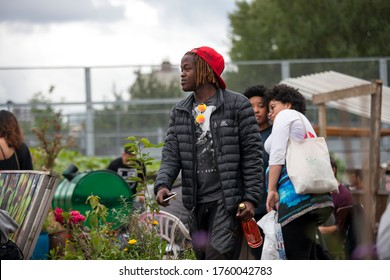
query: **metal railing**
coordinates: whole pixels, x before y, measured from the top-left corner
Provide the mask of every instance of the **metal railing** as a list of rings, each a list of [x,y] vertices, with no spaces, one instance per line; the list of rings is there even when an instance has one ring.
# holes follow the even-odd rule
[[[57,101],[51,102],[51,106],[64,112],[63,115],[77,143],[77,149],[88,156],[108,156],[116,155],[121,151],[121,147],[125,142],[125,138],[131,135],[148,138],[155,143],[163,141],[168,123],[170,108],[181,99],[174,98],[164,99],[132,99],[116,101],[112,100],[96,100],[97,92],[110,88],[108,84],[121,85],[119,91],[127,90],[135,81],[135,76],[131,74],[138,70],[146,74],[153,70],[159,69],[161,65],[117,65],[119,66],[63,67],[0,67],[0,109],[12,110],[20,120],[28,120],[31,115],[29,101],[34,93],[48,87],[49,84],[54,84],[58,89],[66,88],[62,92],[65,96],[76,95],[78,99],[69,102]],[[389,77],[388,69],[390,65],[390,57],[378,58],[349,58],[297,60],[251,61],[227,62],[224,77],[230,89],[241,92],[245,87],[255,84],[263,84],[268,86],[290,77],[296,77],[324,71],[332,70],[367,80],[381,79],[384,85],[388,85]],[[23,88],[26,77],[26,71],[35,71],[34,76],[45,81],[33,83],[37,88],[31,90]],[[33,147],[39,144],[27,127],[25,131],[27,142]],[[317,120],[316,107],[309,106],[311,121],[316,124]],[[341,154],[349,151],[343,151],[342,145],[338,144],[340,139],[335,139],[333,147]],[[385,159],[390,146],[386,139],[382,144],[382,148]],[[358,152],[362,145],[354,144],[349,148],[353,154]],[[25,102],[17,102],[20,92],[29,92],[23,95]],[[178,66],[171,67],[179,79],[179,73]],[[102,121],[108,121],[112,125],[101,127]],[[64,78],[68,71],[72,72],[71,79]],[[106,108],[122,107],[120,110],[106,110]],[[157,126],[149,119],[156,119]],[[360,122],[355,119],[355,125]],[[108,73],[114,73],[111,77]],[[157,151],[155,156],[159,156]]]

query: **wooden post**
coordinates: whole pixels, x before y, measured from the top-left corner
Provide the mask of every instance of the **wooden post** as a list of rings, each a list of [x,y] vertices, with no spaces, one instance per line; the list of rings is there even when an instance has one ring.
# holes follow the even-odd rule
[[[376,215],[376,194],[378,190],[380,182],[380,144],[381,122],[382,88],[382,82],[377,79],[374,83],[374,92],[371,93],[371,112],[370,135],[369,162],[368,179],[365,180],[365,190],[364,194],[365,218],[365,244],[372,245],[373,239],[373,229],[375,225]]]
[[[378,190],[380,181],[380,153],[381,119],[382,95],[382,81],[376,79],[375,84],[375,92],[371,96],[371,113],[370,136],[370,176],[370,185],[375,194]]]
[[[319,111],[318,109],[319,117],[319,136],[321,136],[325,138],[327,137],[327,133],[326,129],[327,125],[326,118],[326,107],[325,103],[321,103],[320,105],[319,103]]]

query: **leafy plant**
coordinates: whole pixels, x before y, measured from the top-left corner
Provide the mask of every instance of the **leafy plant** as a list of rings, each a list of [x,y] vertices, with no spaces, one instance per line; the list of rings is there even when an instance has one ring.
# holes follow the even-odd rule
[[[171,258],[180,259],[194,259],[195,257],[191,246],[188,242],[182,244],[182,253],[178,256],[173,256],[166,253],[167,242],[159,236],[158,221],[154,220],[146,221],[141,222],[140,217],[142,213],[139,211],[133,211],[129,198],[121,197],[121,204],[122,206],[120,210],[108,209],[105,205],[101,204],[98,196],[91,195],[87,199],[86,203],[90,205],[91,209],[84,214],[86,218],[84,224],[67,222],[72,218],[71,212],[62,212],[61,217],[65,218],[64,226],[68,233],[64,248],[55,248],[51,249],[50,254],[51,259],[79,260],[124,260],[128,259],[137,260],[155,260]],[[156,145],[149,142],[149,140],[144,138],[140,139],[133,137],[128,137],[129,143],[125,145],[137,156],[131,159],[133,165],[144,175],[130,178],[130,179],[138,182],[138,191],[137,196],[143,196],[145,199],[145,208],[154,213],[159,211],[159,207],[155,200],[154,196],[149,194],[148,185],[153,185],[154,181],[154,177],[157,169],[153,168],[143,168],[144,166],[151,167],[155,166],[156,162],[145,149],[160,147],[161,144]],[[108,222],[106,218],[111,212],[115,218],[115,222]]]
[[[157,228],[150,229],[144,224],[139,222],[139,213],[132,213],[129,217],[127,226],[120,229],[114,229],[112,223],[107,223],[106,219],[109,210],[99,202],[99,197],[95,196],[90,196],[87,200],[92,209],[86,213],[86,219],[90,223],[90,227],[77,223],[64,222],[64,226],[68,232],[68,236],[63,249],[59,248],[55,248],[50,251],[50,255],[51,259],[77,260],[100,260],[151,259],[162,259],[165,253],[166,243],[157,234]],[[68,217],[68,222],[71,216],[70,213],[62,212],[62,217]]]
[[[157,144],[150,143],[148,139],[144,138],[138,139],[135,137],[131,136],[126,139],[130,141],[124,146],[128,149],[132,151],[136,156],[129,158],[130,163],[137,168],[139,174],[140,172],[142,176],[132,177],[131,176],[130,180],[138,182],[137,188],[137,192],[136,196],[143,196],[145,199],[145,208],[152,212],[160,210],[159,206],[153,197],[151,197],[148,189],[148,185],[154,185],[154,179],[157,169],[149,168],[155,164],[155,159],[149,155],[151,154],[144,149],[157,148],[162,147],[163,143]]]
[[[40,155],[40,161],[35,163],[35,169],[37,169],[37,164],[38,162],[38,169],[43,170],[53,170],[55,163],[57,157],[63,148],[73,146],[74,140],[70,134],[66,137],[64,137],[67,127],[62,118],[62,111],[55,111],[52,107],[50,98],[41,93],[37,93],[30,101],[31,107],[31,111],[34,116],[33,122],[34,126],[31,130],[33,134],[37,137],[40,144],[37,150]],[[54,90],[54,86],[51,86],[49,90],[48,94],[52,94]]]
[[[62,174],[65,169],[72,163],[78,167],[80,171],[93,170],[98,170],[105,169],[113,158],[109,157],[102,157],[86,156],[74,150],[71,150],[67,148],[63,148],[59,153],[54,162],[54,166],[52,170],[53,171],[58,174]],[[34,159],[34,165],[39,169],[39,167],[44,165],[45,158],[46,156],[42,149],[30,148],[30,151]]]

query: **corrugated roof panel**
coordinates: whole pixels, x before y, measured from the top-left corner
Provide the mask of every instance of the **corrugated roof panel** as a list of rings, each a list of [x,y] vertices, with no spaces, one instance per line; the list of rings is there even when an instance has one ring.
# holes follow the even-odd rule
[[[280,82],[298,89],[307,99],[312,100],[313,95],[351,88],[354,87],[371,83],[371,82],[351,76],[333,71],[324,72],[301,76],[296,78],[292,78],[286,79]],[[371,99],[369,95],[366,96],[354,97],[328,102],[327,106],[335,108],[366,117],[370,117],[370,110]],[[382,86],[382,109],[381,118],[384,123],[390,124],[390,88],[386,86]]]

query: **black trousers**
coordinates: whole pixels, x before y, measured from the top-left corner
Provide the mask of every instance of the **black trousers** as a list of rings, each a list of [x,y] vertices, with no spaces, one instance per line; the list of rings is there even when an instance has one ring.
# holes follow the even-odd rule
[[[202,260],[231,260],[238,259],[240,254],[241,246],[243,235],[241,225],[239,221],[235,216],[235,213],[229,213],[226,211],[222,200],[211,202],[196,205],[195,212],[191,213],[189,222],[193,248],[194,248],[197,259]]]
[[[332,213],[333,209],[332,207],[325,207],[327,208],[316,209],[309,212],[290,222],[282,227],[282,231],[286,254],[287,260],[304,260],[317,259],[316,252],[316,236],[317,226],[323,223],[327,218]]]

